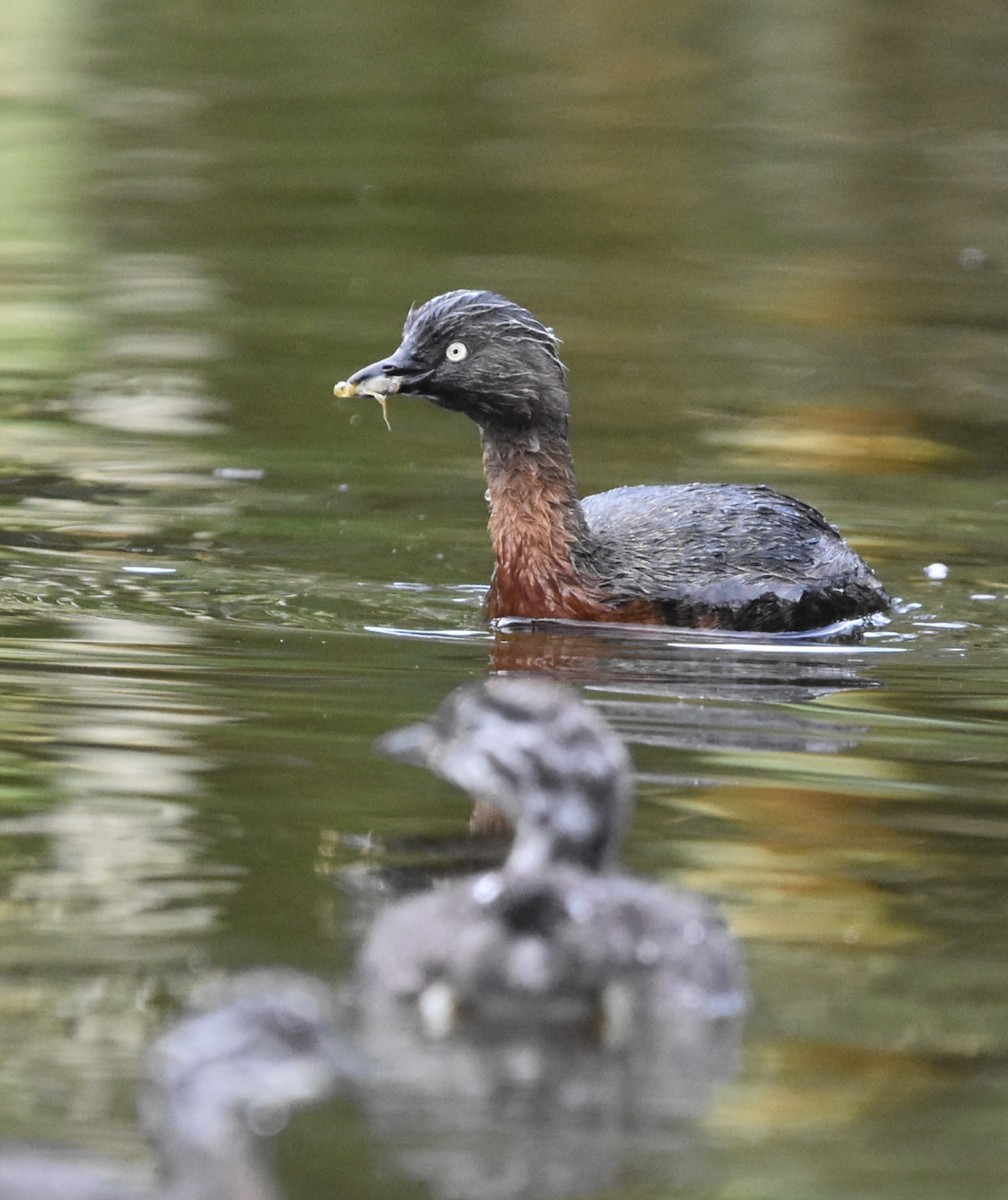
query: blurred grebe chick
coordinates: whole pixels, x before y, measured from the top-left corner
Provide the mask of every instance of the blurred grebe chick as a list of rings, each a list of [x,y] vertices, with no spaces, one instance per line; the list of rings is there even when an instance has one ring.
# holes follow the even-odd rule
[[[158,1161],[161,1183],[154,1190],[138,1191],[116,1183],[117,1165],[54,1151],[0,1147],[0,1200],[277,1200],[280,1196],[264,1143],[284,1126],[292,1111],[327,1097],[339,1084],[360,1074],[356,1060],[337,1034],[331,993],[315,980],[289,971],[262,971],[235,978],[226,985],[226,999],[212,1009],[184,1018],[157,1038],[149,1051],[137,1101],[141,1120]]]
[[[432,1032],[446,1031],[461,1014],[493,1020],[526,1019],[556,1021],[606,1018],[610,998],[630,992],[648,1007],[699,1009],[712,1017],[738,1015],[747,1001],[740,951],[714,905],[702,896],[653,884],[618,871],[617,856],[632,805],[630,762],[624,745],[603,719],[571,692],[538,678],[501,676],[455,690],[428,721],[388,734],[377,742],[379,752],[423,766],[504,812],[516,828],[512,849],[502,868],[392,905],[379,914],[360,955],[363,988],[417,1003]]]

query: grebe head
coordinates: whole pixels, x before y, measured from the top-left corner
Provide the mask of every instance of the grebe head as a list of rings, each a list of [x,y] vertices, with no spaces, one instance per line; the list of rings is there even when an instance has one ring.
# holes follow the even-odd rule
[[[454,290],[409,310],[399,348],[391,355],[357,371],[348,381],[355,386],[382,379],[382,392],[422,396],[447,409],[464,412],[484,429],[526,431],[559,425],[566,431],[567,401],[565,374],[554,333],[525,309],[495,293],[481,290]]]
[[[514,866],[528,870],[550,861],[571,861],[594,870],[612,864],[617,854],[633,803],[629,759],[623,743],[597,712],[568,690],[536,677],[499,676],[454,690],[428,720],[385,735],[375,744],[378,751],[399,760],[421,765],[466,791],[476,800],[500,809],[515,826],[515,841],[508,861]]]
[[[124,1164],[77,1156],[66,1152],[0,1147],[0,1195],[6,1200],[141,1200],[218,1200],[241,1197],[280,1197],[269,1156],[261,1151],[266,1140],[281,1129],[295,1109],[328,1096],[342,1082],[364,1078],[358,1058],[337,1032],[332,992],[316,980],[293,970],[252,972],[199,988],[190,1001],[190,1011],[157,1039],[148,1052],[137,1104],[148,1140],[159,1158],[160,1182],[154,1189],[138,1191],[123,1178]]]
[[[213,1006],[182,1019],[159,1038],[150,1051],[139,1103],[142,1119],[152,1141],[159,1146],[170,1170],[189,1150],[214,1157],[232,1157],[257,1136],[277,1132],[296,1108],[324,1099],[343,1081],[361,1074],[356,1058],[337,1033],[331,992],[316,980],[292,971],[260,971],[240,976],[208,991],[197,1002]]]

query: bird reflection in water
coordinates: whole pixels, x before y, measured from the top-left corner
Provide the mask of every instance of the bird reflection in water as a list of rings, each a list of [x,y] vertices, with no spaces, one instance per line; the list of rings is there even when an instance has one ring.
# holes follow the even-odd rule
[[[149,1051],[137,1102],[141,1120],[158,1162],[160,1183],[147,1191],[122,1183],[123,1167],[55,1152],[7,1148],[0,1150],[0,1199],[5,1200],[277,1200],[279,1193],[265,1150],[269,1137],[279,1132],[295,1110],[325,1098],[343,1082],[359,1077],[357,1058],[337,1033],[331,993],[315,980],[291,971],[253,972],[227,982],[213,1007],[185,1018],[158,1038]]]

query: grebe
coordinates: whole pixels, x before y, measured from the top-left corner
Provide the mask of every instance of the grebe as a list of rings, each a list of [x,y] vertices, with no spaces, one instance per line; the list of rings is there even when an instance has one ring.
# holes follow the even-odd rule
[[[481,432],[495,566],[486,604],[487,617],[559,618],[762,631],[808,630],[886,610],[891,599],[874,573],[815,508],[765,486],[699,483],[622,487],[578,500],[568,436],[568,391],[555,335],[528,311],[494,292],[456,289],[409,311],[399,349],[335,386],[336,395],[415,395],[471,417]]]

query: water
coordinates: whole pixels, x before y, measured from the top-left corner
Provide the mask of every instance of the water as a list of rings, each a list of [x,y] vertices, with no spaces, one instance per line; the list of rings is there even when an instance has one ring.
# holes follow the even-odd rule
[[[906,13],[897,5],[849,4],[825,13],[772,1],[734,13],[710,4],[452,6],[401,0],[360,10],[311,1],[293,13],[245,0],[214,6],[5,1],[0,28],[0,445],[0,1132],[143,1159],[130,1099],[143,1042],[197,977],[275,962],[342,976],[364,917],[348,884],[378,862],[455,861],[467,822],[464,801],[434,780],[370,756],[376,734],[429,711],[455,685],[493,668],[551,670],[598,702],[632,744],[641,796],[626,855],[633,868],[717,898],[744,943],[755,999],[734,1077],[720,1080],[699,1119],[643,1140],[607,1130],[605,1168],[574,1184],[568,1170],[593,1139],[555,1113],[542,1125],[383,1129],[343,1103],[300,1118],[281,1139],[281,1169],[291,1196],[450,1193],[460,1137],[488,1194],[602,1193],[612,1197],[1001,1197],[1006,1158],[1008,543],[1005,492],[1006,171],[1004,14],[982,1]],[[766,481],[814,502],[839,524],[901,600],[895,614],[858,642],[763,641],[697,634],[484,627],[479,605],[490,564],[475,430],[420,402],[392,401],[388,433],[374,404],[332,401],[331,384],[394,346],[409,301],[461,286],[491,286],[526,304],[560,332],[574,396],[574,451],[583,490],[675,478]]]

